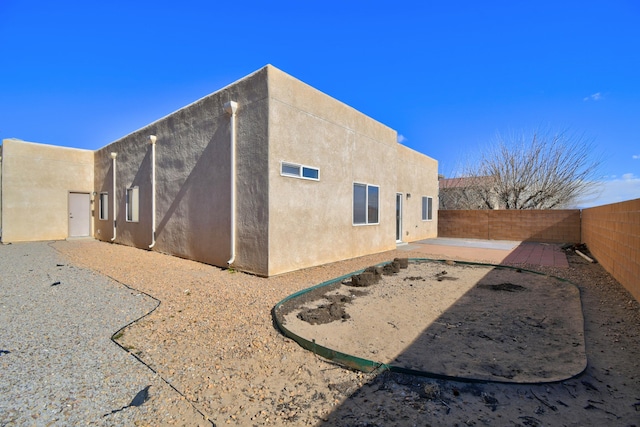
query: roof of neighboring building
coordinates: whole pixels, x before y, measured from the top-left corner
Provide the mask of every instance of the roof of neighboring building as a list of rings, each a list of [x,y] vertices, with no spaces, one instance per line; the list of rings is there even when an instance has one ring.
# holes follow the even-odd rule
[[[443,189],[450,188],[463,188],[476,186],[483,185],[489,185],[494,178],[491,176],[478,176],[474,177],[470,177],[448,178],[443,178],[439,180],[439,188]]]

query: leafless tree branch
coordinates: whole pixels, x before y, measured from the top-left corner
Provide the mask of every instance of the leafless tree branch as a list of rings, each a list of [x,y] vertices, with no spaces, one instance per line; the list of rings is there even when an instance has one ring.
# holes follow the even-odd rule
[[[484,151],[476,162],[468,165],[464,173],[465,178],[445,180],[441,185],[441,209],[550,209],[568,207],[577,197],[590,192],[594,185],[594,179],[601,163],[599,156],[595,154],[593,142],[565,131],[557,133],[535,131],[531,137],[505,138],[499,135],[495,142]]]

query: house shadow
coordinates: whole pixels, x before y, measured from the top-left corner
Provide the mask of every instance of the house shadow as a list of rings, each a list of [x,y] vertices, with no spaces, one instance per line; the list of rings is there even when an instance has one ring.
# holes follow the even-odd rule
[[[411,342],[382,364],[374,377],[361,386],[350,384],[330,384],[328,388],[340,390],[348,397],[318,425],[412,425],[409,414],[427,411],[448,413],[455,401],[463,399],[465,392],[477,396],[491,406],[491,397],[483,392],[487,384],[498,383],[525,384],[529,385],[562,381],[580,374],[586,367],[583,317],[579,292],[575,286],[564,280],[516,268],[462,263],[454,265],[446,265],[449,281],[438,281],[437,277],[423,277],[411,270],[404,274],[411,280],[402,280],[402,286],[445,286],[458,279],[463,269],[482,269],[483,273],[438,316],[428,317],[429,300],[416,301],[414,309],[415,323],[423,325]],[[402,334],[391,310],[383,310],[375,314],[379,321],[377,341],[384,342],[397,339]],[[384,324],[392,324],[397,329],[385,328]],[[337,352],[343,350],[327,345]],[[354,354],[356,359],[366,355]],[[404,311],[412,309],[405,305]]]
[[[505,258],[500,265],[533,265],[557,267],[568,267],[568,263],[566,255],[561,248],[561,245],[556,243],[542,243],[533,240],[522,242],[512,251]]]

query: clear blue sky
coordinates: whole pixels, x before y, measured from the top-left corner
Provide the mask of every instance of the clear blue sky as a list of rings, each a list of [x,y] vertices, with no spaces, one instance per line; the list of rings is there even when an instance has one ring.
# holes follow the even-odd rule
[[[568,129],[595,141],[596,146],[606,154],[601,174],[606,190],[595,204],[640,197],[640,2],[635,0],[571,1],[351,1],[347,0],[247,1],[90,1],[0,0],[0,138],[15,138],[42,143],[90,149],[97,149],[270,63],[288,73],[398,131],[402,143],[439,160],[441,173],[451,176],[460,158],[494,139],[497,133],[527,132],[537,128]]]

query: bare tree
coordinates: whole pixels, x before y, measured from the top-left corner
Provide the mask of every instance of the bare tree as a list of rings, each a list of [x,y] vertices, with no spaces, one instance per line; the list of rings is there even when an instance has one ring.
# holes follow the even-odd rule
[[[492,209],[492,206],[497,204],[495,200],[495,196],[490,192],[493,187],[493,177],[489,176],[463,176],[465,177],[447,178],[442,177],[439,181],[439,187],[440,191],[439,198],[439,209],[469,209],[473,210],[480,209]]]
[[[478,162],[467,167],[466,174],[470,189],[464,199],[468,205],[459,208],[468,209],[475,204],[475,209],[550,209],[567,207],[578,197],[594,191],[594,179],[601,162],[599,156],[595,155],[593,143],[582,137],[565,132],[556,133],[535,131],[530,138],[523,137],[506,139],[501,136],[482,153]]]

